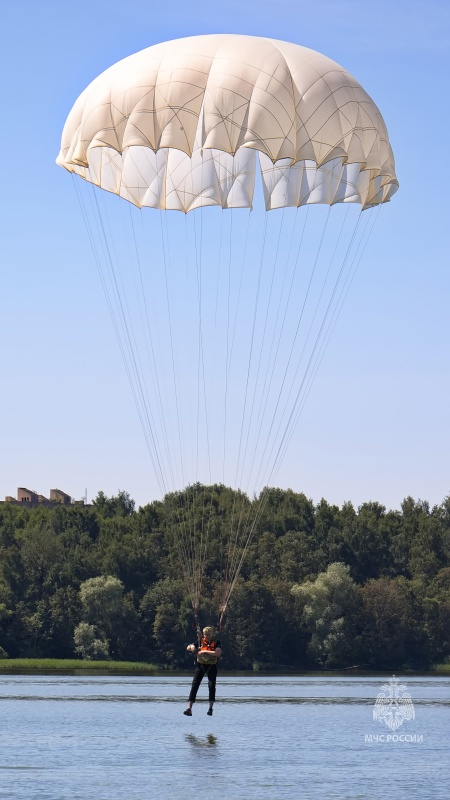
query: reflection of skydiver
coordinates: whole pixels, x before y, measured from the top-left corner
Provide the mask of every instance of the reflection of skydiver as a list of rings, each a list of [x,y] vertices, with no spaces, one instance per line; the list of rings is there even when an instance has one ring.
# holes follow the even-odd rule
[[[217,738],[212,734],[208,734],[205,739],[204,739],[193,734],[185,734],[186,739],[189,743],[198,748],[213,747],[217,747]]]
[[[199,635],[199,641],[197,645],[191,644],[187,646],[187,651],[197,655],[196,662],[196,666],[188,702],[188,707],[183,713],[187,716],[192,716],[192,707],[195,701],[198,690],[202,680],[206,674],[208,678],[209,700],[209,707],[207,713],[211,717],[213,713],[213,705],[215,701],[215,694],[217,671],[217,663],[222,654],[222,650],[220,642],[216,637],[215,629],[210,626],[203,628],[203,635]]]

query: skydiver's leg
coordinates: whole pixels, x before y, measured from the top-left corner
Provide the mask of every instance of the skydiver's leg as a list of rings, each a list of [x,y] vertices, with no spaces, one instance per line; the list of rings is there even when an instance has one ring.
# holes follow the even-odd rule
[[[205,673],[201,665],[197,665],[195,671],[190,692],[189,699],[189,708],[192,708],[193,703],[195,702],[197,693]]]
[[[213,705],[215,701],[217,671],[217,665],[211,665],[208,670],[208,678],[209,700],[209,709],[207,713],[211,716],[213,712]]]

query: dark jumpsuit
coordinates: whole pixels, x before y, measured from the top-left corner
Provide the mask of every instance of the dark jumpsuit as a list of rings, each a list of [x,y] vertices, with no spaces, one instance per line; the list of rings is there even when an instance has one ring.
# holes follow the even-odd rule
[[[209,701],[211,703],[215,701],[215,696],[217,672],[217,664],[202,664],[197,661],[189,697],[189,702],[195,703],[197,693],[204,676],[207,675],[208,679]],[[215,640],[212,644],[214,645],[214,650],[221,645],[219,640]]]

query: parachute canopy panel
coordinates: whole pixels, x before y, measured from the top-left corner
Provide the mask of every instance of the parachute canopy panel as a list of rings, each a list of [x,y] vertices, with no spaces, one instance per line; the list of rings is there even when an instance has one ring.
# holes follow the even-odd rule
[[[338,64],[321,54],[302,46],[271,39],[237,35],[218,34],[185,38],[154,45],[115,64],[94,80],[78,98],[65,124],[57,163],[94,184],[124,198],[137,206],[188,211],[205,205],[252,208],[256,171],[261,173],[267,209],[316,203],[357,202],[365,208],[388,201],[398,188],[393,155],[385,123],[377,106],[356,80]]]

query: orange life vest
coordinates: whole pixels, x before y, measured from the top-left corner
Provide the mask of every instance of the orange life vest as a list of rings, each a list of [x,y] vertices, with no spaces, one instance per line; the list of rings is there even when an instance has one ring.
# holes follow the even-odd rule
[[[204,636],[201,639],[201,644],[199,650],[199,652],[203,652],[207,651],[210,652],[214,652],[216,647],[214,639],[213,641],[209,643]]]
[[[203,638],[202,636],[200,645],[197,652],[197,660],[199,663],[210,664],[217,664],[217,657],[215,653],[216,644],[214,640],[209,643],[204,636]]]

